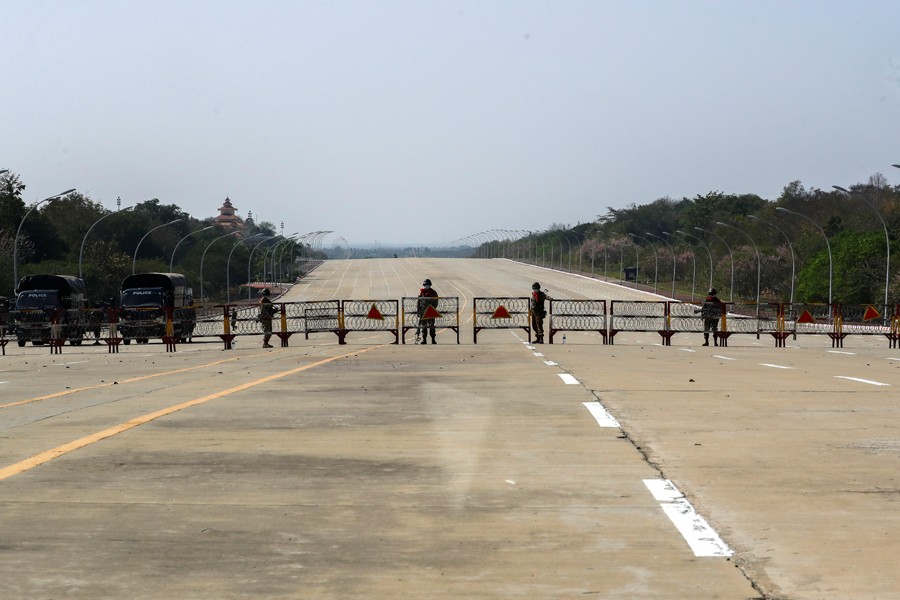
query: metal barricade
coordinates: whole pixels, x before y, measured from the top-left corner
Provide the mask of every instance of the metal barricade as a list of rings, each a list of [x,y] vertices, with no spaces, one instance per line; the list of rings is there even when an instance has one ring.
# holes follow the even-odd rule
[[[352,331],[379,331],[388,332],[394,335],[394,343],[399,344],[399,300],[342,300],[338,332],[339,344],[345,344],[347,334]]]
[[[640,332],[657,332],[663,337],[663,345],[669,345],[671,333],[668,322],[669,318],[668,301],[617,301],[613,300],[610,306],[610,316],[608,336],[609,344],[614,344],[615,335],[621,331]]]
[[[402,297],[401,302],[402,309],[401,318],[401,340],[404,345],[406,333],[411,330],[416,330],[417,341],[421,332],[422,321],[433,320],[433,326],[437,329],[447,329],[455,332],[457,345],[460,343],[459,322],[459,297]]]
[[[309,340],[309,333],[322,332],[330,332],[339,335],[339,322],[340,300],[327,301],[273,302],[274,314],[272,320],[272,334],[280,339],[282,347],[288,347],[291,335],[302,333]],[[194,337],[218,337],[224,342],[226,350],[231,349],[239,337],[264,335],[263,325],[259,318],[259,304],[241,303],[240,304],[218,305],[198,320]]]
[[[571,331],[585,331],[601,333],[604,344],[608,343],[606,300],[555,299],[551,298],[549,302],[549,343],[553,344],[554,335],[558,332]]]
[[[339,336],[341,307],[339,299],[329,301],[309,301],[290,304],[291,309],[299,311],[303,319],[302,331],[304,332],[305,339],[309,339],[309,333],[329,332]]]
[[[784,303],[769,303],[760,305],[760,310],[758,326],[758,334],[769,334],[774,338],[776,347],[785,347],[785,339],[792,336],[796,339],[796,326],[794,313],[791,305]]]
[[[522,329],[527,332],[529,343],[531,339],[531,326],[529,316],[529,297],[478,297],[473,299],[473,342],[477,344],[478,333],[483,330],[512,329]]]
[[[681,332],[702,333],[704,328],[703,324],[703,320],[700,314],[700,305],[691,303],[669,302],[669,328],[675,332]]]
[[[883,335],[889,340],[889,348],[896,342],[894,316],[898,307],[884,306],[880,310],[873,304],[864,305],[832,304],[833,331],[830,335],[833,347],[843,347],[843,339],[849,335]]]

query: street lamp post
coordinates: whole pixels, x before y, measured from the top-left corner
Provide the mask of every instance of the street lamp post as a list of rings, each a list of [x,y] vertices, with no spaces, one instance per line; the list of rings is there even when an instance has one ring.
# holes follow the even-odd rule
[[[781,207],[776,207],[776,211],[783,212],[795,215],[807,220],[820,232],[825,240],[829,261],[829,282],[828,303],[830,307],[832,303],[833,271],[833,262],[830,244],[827,236],[824,231],[816,222],[806,215]]]
[[[643,240],[649,244],[653,249],[654,260],[655,264],[654,279],[654,293],[657,293],[658,289],[658,254],[655,247],[651,241],[646,238],[639,236],[635,234],[629,233],[628,235],[635,238]],[[636,282],[637,280],[637,271],[636,273]]]
[[[211,225],[206,227],[199,229],[189,233],[183,237],[178,241],[173,249],[170,259],[170,266],[169,271],[173,273],[174,263],[174,257],[177,250],[180,244],[189,237],[193,235],[210,229],[215,227]]]
[[[245,240],[238,240],[233,246],[228,256],[226,263],[226,304],[230,304],[230,264],[233,253]]]
[[[649,232],[644,232],[649,236],[659,239],[665,243],[669,247],[672,257],[672,264],[673,268],[672,273],[672,289],[671,298],[675,301],[675,291],[676,269],[676,259],[673,247],[671,245],[667,240],[659,236]]]
[[[137,273],[136,272],[136,260],[139,248],[144,240],[154,231],[161,228],[184,220],[182,217],[155,227],[149,230],[141,239],[138,243],[135,249],[133,259],[133,274]]]
[[[204,288],[203,281],[203,267],[206,254],[210,247],[217,241],[229,236],[238,235],[241,231],[234,231],[220,236],[212,240],[206,247],[201,257],[200,268],[199,275],[200,273],[200,290],[201,304],[205,304]]]
[[[864,195],[858,192],[849,190],[839,186],[832,186],[833,188],[846,194],[851,197],[856,197],[860,198],[873,209],[882,224],[886,243],[886,269],[884,295],[884,311],[887,312],[890,278],[890,242],[888,230],[885,222],[880,212],[873,203],[868,200]]]
[[[635,264],[635,281],[634,288],[637,289],[639,281],[639,246],[636,242],[632,241],[635,249],[635,257],[636,255]],[[620,272],[623,278],[625,277],[624,266],[624,244],[620,248]]]
[[[263,237],[254,247],[251,251],[248,260],[248,275],[247,279],[248,291],[248,300],[252,298],[252,289],[251,285],[252,281],[251,272],[252,261],[252,257],[255,251],[263,242],[276,236],[272,235]]]
[[[322,231],[316,232],[315,236],[313,239],[313,245],[316,250],[321,252],[321,250],[324,245],[324,241],[327,236],[334,232],[331,230],[324,230]]]
[[[794,298],[795,270],[795,256],[792,244],[789,238],[785,232],[771,222],[766,221],[755,215],[748,215],[748,218],[761,222],[779,231],[785,239],[788,245],[791,254],[792,266],[789,302],[792,306]]]
[[[569,256],[571,253],[571,243],[567,237],[565,238],[562,237],[562,233],[560,233],[559,246],[560,244],[560,255],[559,260],[560,258],[559,266],[560,270],[563,270],[563,264],[562,243],[562,239],[565,239],[567,243]],[[571,266],[571,260],[570,263]]]
[[[287,237],[280,240],[268,248],[264,256],[264,266],[268,261],[269,252],[271,252],[272,257],[271,264],[271,271],[273,287],[279,283],[276,273],[276,256],[279,247],[293,239],[299,233],[295,233],[288,237]],[[264,274],[265,272],[265,265],[264,267]]]
[[[270,276],[272,280],[272,287],[276,286],[275,263],[274,258],[278,247],[285,243],[288,239],[283,237],[283,234],[278,234],[281,238],[271,245],[267,247],[263,255],[263,279],[267,283]],[[270,262],[269,257],[271,253],[272,259]],[[269,271],[269,267],[271,267],[271,271]]]
[[[17,268],[18,243],[22,227],[29,214],[42,204],[46,202],[51,202],[67,195],[75,191],[75,187],[64,192],[51,196],[32,205],[20,221],[14,241],[13,256],[13,289],[14,291],[18,283]]]
[[[578,239],[577,235],[573,232],[567,231],[563,229],[558,230],[561,234],[566,236],[566,238],[568,249],[568,268],[570,272],[573,270],[572,249],[572,244],[570,238],[575,240],[576,248],[577,250],[578,246]],[[580,257],[580,252],[579,255],[579,271],[581,270]],[[561,263],[561,269],[562,267],[562,261]]]
[[[687,233],[682,230],[676,230],[676,232],[684,236],[697,240],[704,247],[708,254],[709,260],[709,284],[707,289],[713,289],[713,273],[714,269],[713,264],[713,260],[710,248],[702,239],[696,236]]]
[[[758,266],[757,273],[756,299],[757,313],[757,319],[759,315],[760,292],[761,276],[761,259],[759,250],[755,242],[750,235],[743,230],[735,226],[727,224],[723,222],[716,222],[717,225],[736,230],[743,234],[751,243],[756,253]]]
[[[94,227],[101,221],[108,217],[133,208],[133,205],[117,211],[111,212],[102,216],[93,223],[86,232],[83,238],[80,249],[79,258],[79,278],[83,278],[83,271],[82,267],[83,259],[83,253],[87,237]]]
[[[731,269],[730,296],[729,302],[733,302],[734,273],[734,262],[732,250],[725,240],[720,236],[710,231],[703,229],[699,227],[694,227],[695,230],[701,231],[710,235],[716,238],[723,243],[728,251],[730,259]]]
[[[257,236],[252,236],[244,240],[239,239],[233,246],[229,253],[228,258],[226,262],[226,303],[230,305],[230,264],[233,253],[239,246],[251,240]]]
[[[284,278],[284,262],[283,260],[284,254],[290,247],[291,251],[289,257],[289,262],[293,265],[293,249],[297,242],[297,236],[300,234],[294,234],[288,239],[289,241],[280,249],[276,263],[278,267],[278,278],[281,282]],[[349,243],[347,245],[349,248]]]
[[[691,302],[693,302],[695,298],[696,276],[696,257],[694,251],[691,249],[689,249],[692,259],[692,277],[691,298]],[[674,234],[666,231],[662,231],[663,235],[670,237],[674,237]]]

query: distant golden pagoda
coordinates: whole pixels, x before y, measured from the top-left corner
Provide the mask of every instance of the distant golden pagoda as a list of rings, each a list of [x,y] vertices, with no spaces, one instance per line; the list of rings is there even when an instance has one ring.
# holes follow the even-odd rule
[[[244,221],[235,214],[236,210],[227,196],[222,206],[218,209],[220,214],[215,219],[215,223],[226,230],[244,230]]]

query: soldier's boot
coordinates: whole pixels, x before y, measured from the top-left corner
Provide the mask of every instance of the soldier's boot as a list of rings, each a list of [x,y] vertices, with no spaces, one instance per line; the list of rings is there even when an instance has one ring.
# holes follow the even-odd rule
[[[709,344],[709,334],[705,333],[704,336],[704,343],[701,345],[705,346],[708,346]]]

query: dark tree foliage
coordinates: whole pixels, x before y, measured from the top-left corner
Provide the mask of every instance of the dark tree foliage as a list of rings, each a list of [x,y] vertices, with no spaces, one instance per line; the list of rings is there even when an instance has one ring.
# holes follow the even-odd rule
[[[241,285],[246,283],[250,250],[256,242],[241,241],[213,224],[214,220],[199,221],[174,204],[163,204],[157,198],[141,202],[126,210],[108,211],[101,204],[77,192],[42,204],[31,212],[22,197],[25,186],[15,173],[0,174],[0,296],[12,296],[14,290],[12,259],[16,229],[23,224],[18,246],[17,277],[35,273],[81,274],[87,282],[90,302],[104,301],[117,296],[122,280],[133,271],[169,271],[171,262],[174,270],[185,273],[199,298],[202,265],[202,290],[209,301],[220,301],[225,298],[226,284],[230,279],[232,298],[236,298]],[[251,224],[241,235],[249,238],[259,229]],[[289,279],[293,276],[289,271],[280,275]],[[261,272],[262,256],[259,252],[260,267],[253,270]]]
[[[798,180],[787,184],[778,198],[771,202],[753,194],[727,194],[715,191],[678,202],[666,197],[641,206],[634,204],[622,209],[610,208],[592,224],[580,225],[578,254],[594,275],[600,263],[606,273],[620,278],[623,265],[638,265],[642,283],[656,284],[662,289],[671,278],[672,254],[663,242],[669,242],[675,255],[676,284],[683,296],[711,282],[730,297],[733,270],[735,301],[754,301],[758,292],[761,302],[824,302],[828,300],[829,277],[828,247],[832,249],[831,282],[833,302],[881,304],[884,300],[885,278],[889,275],[888,303],[900,300],[900,186],[889,186],[884,177],[876,173],[867,183],[850,186],[847,191],[808,189]],[[528,261],[559,266],[559,255],[568,253],[557,227],[546,232],[529,235],[516,242],[515,250]],[[892,258],[888,275],[887,246]]]

